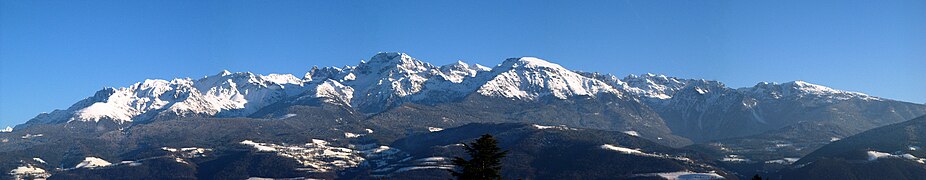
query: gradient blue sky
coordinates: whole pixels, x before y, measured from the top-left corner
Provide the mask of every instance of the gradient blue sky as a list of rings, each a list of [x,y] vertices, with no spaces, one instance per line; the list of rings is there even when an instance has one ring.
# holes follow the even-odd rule
[[[719,80],[732,87],[751,86],[761,81],[782,82],[800,80],[890,98],[919,103],[926,101],[926,1],[543,1],[187,1],[60,1],[0,0],[0,126],[19,124],[42,112],[65,108],[104,87],[120,87],[151,78],[200,77],[217,73],[221,70],[304,74],[312,65],[327,66],[353,65],[379,51],[401,51],[433,64],[447,64],[458,60],[494,66],[506,57],[537,56],[576,70],[604,72],[622,75],[649,72],[681,77]]]

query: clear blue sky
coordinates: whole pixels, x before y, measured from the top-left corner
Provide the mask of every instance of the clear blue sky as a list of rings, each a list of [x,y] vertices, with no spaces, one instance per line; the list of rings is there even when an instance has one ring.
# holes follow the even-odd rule
[[[65,108],[104,87],[122,87],[149,78],[200,77],[217,73],[221,70],[304,74],[312,65],[327,66],[353,65],[379,51],[400,51],[434,64],[446,64],[458,60],[494,65],[508,57],[535,56],[550,60],[571,69],[611,73],[622,76],[649,72],[682,77],[719,80],[732,87],[751,86],[761,81],[782,82],[800,80],[890,98],[919,103],[926,101],[926,1],[636,1],[395,1],[122,1],[60,1],[0,0],[0,126],[19,124],[42,112]]]

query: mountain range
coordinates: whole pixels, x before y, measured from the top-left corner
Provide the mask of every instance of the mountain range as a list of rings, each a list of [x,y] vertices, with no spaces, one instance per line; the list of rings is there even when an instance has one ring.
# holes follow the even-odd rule
[[[103,89],[65,109],[41,114],[6,133],[0,132],[0,151],[10,155],[0,158],[0,169],[12,177],[36,176],[68,179],[95,174],[111,176],[141,175],[158,179],[212,179],[261,177],[282,178],[299,177],[361,179],[380,177],[409,178],[448,178],[446,158],[463,155],[458,145],[485,133],[498,134],[504,148],[518,149],[511,154],[520,158],[506,162],[506,178],[550,179],[575,178],[598,179],[631,179],[697,177],[722,177],[730,179],[781,171],[798,175],[811,171],[791,170],[822,147],[839,144],[843,139],[875,128],[906,121],[926,114],[926,105],[899,101],[797,81],[782,83],[761,82],[752,87],[732,88],[716,81],[649,74],[620,77],[609,74],[575,71],[536,57],[510,58],[493,67],[461,62],[440,66],[429,64],[402,53],[379,53],[355,66],[311,68],[301,78],[291,74],[259,74],[224,71],[198,79],[146,80],[127,87]],[[174,177],[158,175],[166,170],[184,173]],[[606,169],[621,169],[606,173],[596,173]],[[560,164],[574,164],[569,167],[556,167]]]

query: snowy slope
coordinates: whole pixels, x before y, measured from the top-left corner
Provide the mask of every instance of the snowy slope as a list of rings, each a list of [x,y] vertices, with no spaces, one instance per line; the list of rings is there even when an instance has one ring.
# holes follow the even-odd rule
[[[400,103],[405,101],[406,97],[419,93],[422,90],[425,83],[429,78],[438,74],[439,72],[436,67],[430,64],[422,62],[403,53],[379,53],[366,62],[362,62],[354,68],[349,69],[348,76],[354,76],[347,79],[342,83],[353,88],[355,93],[351,105],[358,108],[362,111],[369,112],[377,112],[395,103]]]
[[[883,101],[883,99],[862,93],[839,90],[832,89],[832,88],[803,81],[793,81],[779,84],[775,83],[761,82],[753,87],[737,89],[740,91],[754,95],[754,97],[761,99],[779,99],[783,98],[794,99],[805,99],[819,101],[822,103],[829,103],[837,101],[842,101],[852,99],[857,99],[869,101]]]
[[[561,99],[565,99],[575,96],[593,96],[604,93],[620,94],[617,90],[602,81],[586,77],[565,68],[559,65],[540,59],[532,57],[524,57],[520,58],[512,58],[505,61],[500,65],[491,71],[497,75],[480,87],[477,91],[480,95],[502,97],[514,99],[533,100],[543,96],[552,96]]]
[[[95,168],[108,166],[112,165],[111,163],[107,161],[100,158],[94,157],[85,157],[85,159],[75,166],[74,169],[79,168]]]
[[[352,87],[346,86],[336,81],[330,79],[318,84],[314,88],[314,98],[318,98],[330,103],[342,102],[346,104],[350,103],[353,96],[354,91]]]
[[[127,87],[117,88],[106,88],[97,92],[94,96],[81,101],[66,110],[58,110],[38,116],[30,122],[46,123],[67,122],[98,122],[102,120],[110,120],[121,124],[141,119],[145,120],[161,115],[186,116],[198,115],[213,116],[244,116],[254,112],[263,107],[281,100],[298,95],[307,89],[304,82],[299,78],[286,74],[257,75],[252,73],[234,73],[223,71],[218,74],[195,80],[188,78],[169,80],[146,80]]]
[[[634,75],[629,75],[622,80],[628,85],[625,90],[637,96],[658,99],[670,99],[678,91],[684,87],[689,83],[689,80],[681,79],[673,77],[668,77],[664,75],[657,75],[648,73],[640,76]]]

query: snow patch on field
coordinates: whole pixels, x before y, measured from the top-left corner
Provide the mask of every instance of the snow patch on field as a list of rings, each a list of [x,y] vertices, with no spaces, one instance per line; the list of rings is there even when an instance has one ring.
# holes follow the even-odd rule
[[[287,114],[283,116],[282,116],[279,118],[277,119],[286,119],[297,116],[297,114]]]
[[[427,157],[429,158],[424,158],[416,160],[417,161],[450,161],[450,158],[444,157]]]
[[[670,180],[706,180],[725,179],[724,177],[719,175],[714,172],[702,173],[693,172],[689,171],[680,171],[678,172],[655,173],[639,175],[642,176],[656,176],[664,178]]]
[[[625,131],[622,133],[624,133],[631,136],[639,137],[641,135],[638,132],[634,131]]]
[[[873,161],[882,158],[889,157],[893,156],[889,153],[874,151],[869,151],[867,152],[868,156],[868,160],[871,161]]]
[[[14,169],[9,172],[9,175],[13,176],[13,179],[25,179],[29,177],[36,179],[45,179],[51,176],[51,174],[46,171],[45,170],[38,167],[36,167],[30,164],[25,164],[27,165],[20,166]]]
[[[345,132],[344,135],[347,138],[357,138],[363,136],[362,134],[358,134],[347,132]]]
[[[884,158],[898,158],[911,160],[917,162],[921,164],[926,164],[926,159],[917,157],[911,154],[902,154],[896,155],[884,152],[872,151],[868,151],[867,153],[869,161],[873,161]]]
[[[721,159],[720,160],[720,161],[729,162],[735,162],[739,163],[746,162],[751,162],[751,160],[743,158],[741,156],[733,154],[729,155],[727,155],[727,156]]]
[[[0,128],[0,133],[8,133],[13,131],[13,128],[9,126],[5,127],[7,128],[1,129]]]
[[[358,151],[359,153],[369,156],[387,156],[395,154],[401,152],[397,149],[395,149],[388,146],[377,146],[379,147]]]
[[[775,160],[771,160],[764,162],[767,164],[786,164],[784,165],[792,164],[800,159],[798,158],[784,158],[782,159]]]
[[[443,128],[433,127],[428,127],[428,131],[431,132],[436,132],[444,130]]]
[[[609,144],[605,144],[601,146],[599,146],[603,149],[615,151],[625,154],[635,155],[640,156],[653,157],[669,159],[672,159],[680,161],[688,162],[692,161],[689,158],[681,156],[675,156],[666,154],[646,153],[639,149],[635,149],[623,147],[618,146]]]
[[[679,160],[677,161],[692,162],[689,158],[681,156],[675,156],[666,154],[646,153],[639,149],[635,149],[618,146],[609,144],[605,144],[600,146],[600,148],[607,150],[616,151],[625,154],[641,156],[661,158]]]
[[[178,154],[181,157],[185,158],[189,158],[204,157],[206,153],[211,152],[214,150],[208,148],[190,147],[184,148],[180,148],[162,147],[161,149],[169,152]]]
[[[143,164],[141,162],[131,161],[123,161],[120,163],[118,164],[127,164],[129,166],[139,166]]]
[[[420,166],[406,167],[399,169],[392,173],[396,173],[410,171],[415,170],[434,169],[441,169],[450,170],[454,169],[454,166],[452,165],[444,165],[440,166]]]
[[[609,150],[617,151],[622,153],[627,154],[639,155],[648,156],[649,154],[643,152],[638,149],[632,149],[618,146],[607,144],[605,144],[601,146],[601,148]]]
[[[268,152],[272,152],[276,151],[276,148],[269,146],[263,145],[263,143],[257,143],[250,140],[245,140],[241,142],[240,143],[240,144],[249,145],[253,147],[259,151]]]
[[[112,163],[97,157],[85,157],[85,159],[80,163],[73,168],[73,169],[82,168],[93,168],[104,167],[112,165]]]
[[[43,137],[45,135],[43,134],[27,134],[21,137],[23,139],[27,139],[39,137]]]
[[[547,129],[564,130],[577,130],[573,128],[570,128],[564,125],[556,126],[547,126],[543,125],[533,124],[533,127],[537,129],[543,130]]]
[[[36,157],[32,159],[35,161],[43,164],[47,164],[47,162],[40,158]]]

